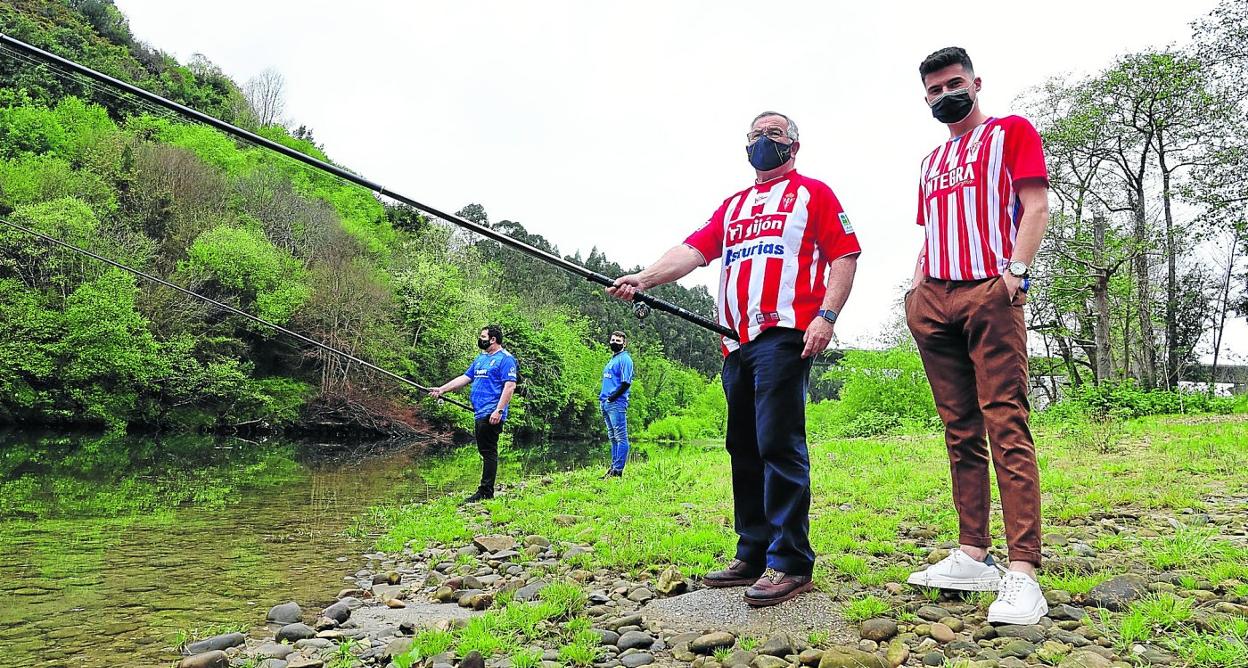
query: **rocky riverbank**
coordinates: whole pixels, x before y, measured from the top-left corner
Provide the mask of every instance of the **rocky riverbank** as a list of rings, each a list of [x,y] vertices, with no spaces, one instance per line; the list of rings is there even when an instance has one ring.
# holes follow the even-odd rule
[[[704,590],[695,578],[672,567],[630,575],[593,565],[606,545],[592,545],[518,533],[491,522],[489,510],[474,506],[455,511],[476,533],[472,542],[365,555],[368,566],[347,577],[348,585],[330,606],[305,610],[293,602],[274,606],[267,616],[272,635],[261,638],[230,633],[189,645],[180,668],[346,668],[350,666],[426,666],[430,668],[548,668],[573,665],[636,668],[650,664],[718,668],[961,666],[969,668],[1020,668],[1036,665],[1082,668],[1149,665],[1248,666],[1248,496],[1226,493],[1203,498],[1204,511],[1091,513],[1051,528],[1046,538],[1045,584],[1052,612],[1036,626],[990,626],[984,620],[991,594],[965,597],[887,582],[876,588],[830,586],[775,608],[752,611],[740,599],[740,590]],[[915,526],[901,540],[934,564],[953,546],[934,542],[931,527]],[[574,524],[582,518],[556,515],[555,524]],[[558,588],[561,608],[546,595]]]

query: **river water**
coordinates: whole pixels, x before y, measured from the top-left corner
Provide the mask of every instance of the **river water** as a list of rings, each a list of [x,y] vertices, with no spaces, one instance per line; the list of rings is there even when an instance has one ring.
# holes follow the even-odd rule
[[[187,635],[240,630],[259,633],[269,606],[294,599],[307,609],[331,602],[346,576],[360,568],[377,535],[360,519],[373,505],[418,502],[440,494],[461,494],[473,487],[480,468],[475,451],[427,457],[419,443],[349,450],[335,444],[260,443],[192,437],[162,439],[119,436],[71,436],[20,432],[0,434],[0,666],[168,666],[177,659],[176,643]],[[577,448],[505,454],[500,479],[574,465]]]

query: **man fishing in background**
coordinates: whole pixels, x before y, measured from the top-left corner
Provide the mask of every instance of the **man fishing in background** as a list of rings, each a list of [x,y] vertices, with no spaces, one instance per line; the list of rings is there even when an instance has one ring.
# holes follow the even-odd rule
[[[813,356],[825,350],[832,338],[834,325],[851,289],[860,248],[848,218],[830,187],[795,171],[795,159],[800,147],[797,124],[786,115],[769,111],[755,117],[747,134],[746,154],[757,175],[754,184],[726,199],[703,226],[643,271],[618,278],[607,292],[628,301],[637,293],[678,279],[716,259],[722,259],[717,308],[720,324],[737,333],[738,340],[722,339],[725,356],[722,378],[728,406],[726,445],[731,459],[735,528],[739,538],[735,557],[726,569],[706,574],[703,581],[712,588],[751,585],[743,597],[752,606],[776,605],[811,589],[815,555],[809,543],[810,468],[805,429],[806,394]]]
[[[475,420],[474,435],[483,463],[481,480],[477,491],[465,500],[465,504],[493,498],[498,464],[498,443],[514,392],[517,379],[517,364],[515,359],[503,346],[503,332],[497,324],[480,329],[477,344],[481,351],[462,375],[428,392],[434,398],[471,384],[470,400],[473,407]]]
[[[613,354],[604,368],[599,398],[611,445],[611,465],[603,478],[621,477],[628,458],[630,446],[627,433],[627,411],[634,372],[633,360],[626,349],[627,343],[626,333],[614,330],[609,337],[609,346]]]

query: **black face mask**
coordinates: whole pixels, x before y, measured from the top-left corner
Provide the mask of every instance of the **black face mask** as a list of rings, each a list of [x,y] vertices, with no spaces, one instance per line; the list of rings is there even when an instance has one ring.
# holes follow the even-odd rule
[[[952,124],[960,122],[969,116],[974,107],[974,100],[970,97],[969,88],[953,91],[943,94],[929,105],[933,115],[937,120],[945,124]]]
[[[479,349],[484,350],[488,349],[492,345],[489,339],[484,340],[478,339],[477,342]]]
[[[760,171],[769,171],[777,168],[784,164],[790,159],[792,151],[792,144],[784,144],[777,142],[766,136],[763,136],[747,147],[747,152],[751,166]]]
[[[622,351],[624,347],[623,343],[611,342],[609,344],[610,349],[615,353],[618,353]]]

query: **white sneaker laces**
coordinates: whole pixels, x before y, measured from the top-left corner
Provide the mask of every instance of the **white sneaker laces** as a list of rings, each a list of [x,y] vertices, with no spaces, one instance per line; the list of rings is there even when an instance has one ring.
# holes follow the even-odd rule
[[[1025,580],[1027,576],[1006,576],[1003,580],[998,597],[998,599],[1009,605],[1014,605],[1018,597],[1023,591],[1027,583]]]

